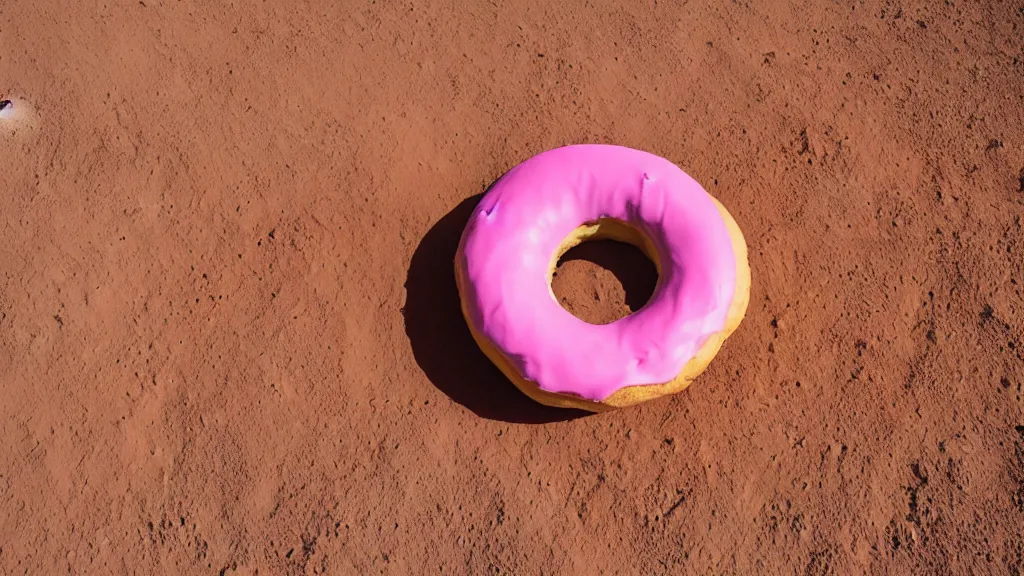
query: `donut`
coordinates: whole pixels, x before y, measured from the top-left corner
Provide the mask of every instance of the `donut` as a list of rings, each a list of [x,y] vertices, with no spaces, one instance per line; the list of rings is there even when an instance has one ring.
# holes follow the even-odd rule
[[[707,368],[727,337],[740,325],[749,301],[750,277],[745,239],[730,213],[685,172],[666,159],[644,151],[614,145],[580,144],[552,149],[529,158],[506,173],[483,195],[463,231],[455,258],[455,272],[462,313],[478,346],[517,388],[540,404],[599,412],[628,406],[682,391]],[[580,242],[604,238],[629,243],[640,249],[655,264],[659,278],[650,300],[634,313],[609,324],[594,325],[577,318],[562,307],[551,290],[551,279],[561,256]]]

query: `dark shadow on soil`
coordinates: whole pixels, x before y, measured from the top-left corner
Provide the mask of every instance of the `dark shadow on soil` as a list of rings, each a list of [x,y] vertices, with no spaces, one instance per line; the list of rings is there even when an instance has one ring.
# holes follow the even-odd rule
[[[639,248],[626,243],[608,239],[584,242],[568,250],[559,261],[558,266],[571,261],[587,261],[612,273],[621,285],[625,295],[625,302],[631,314],[636,312],[648,302],[654,293],[658,280],[657,268]]]
[[[454,259],[463,230],[483,194],[465,200],[438,221],[424,237],[413,255],[406,281],[406,302],[403,310],[406,333],[410,340],[415,359],[430,381],[450,398],[483,418],[518,423],[543,423],[570,420],[591,414],[585,411],[555,408],[539,404],[518,390],[482,352],[472,337],[462,314],[454,274]]]

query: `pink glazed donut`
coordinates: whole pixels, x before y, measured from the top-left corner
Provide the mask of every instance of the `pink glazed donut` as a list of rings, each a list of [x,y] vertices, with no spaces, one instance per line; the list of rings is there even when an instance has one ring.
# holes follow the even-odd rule
[[[611,145],[572,145],[543,152],[510,170],[485,194],[465,228],[455,260],[455,273],[464,316],[479,347],[519,389],[541,404],[598,411],[627,406],[685,389],[706,367],[743,318],[749,299],[750,277],[745,239],[728,211],[680,168],[663,158],[643,151]],[[579,319],[560,306],[551,289],[551,278],[560,256],[581,241],[608,237],[638,246],[654,263],[660,276],[650,301],[634,313],[607,325],[593,325]]]

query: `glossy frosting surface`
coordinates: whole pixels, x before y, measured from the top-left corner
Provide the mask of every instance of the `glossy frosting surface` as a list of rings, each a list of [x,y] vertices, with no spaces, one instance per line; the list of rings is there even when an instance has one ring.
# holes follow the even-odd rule
[[[708,338],[724,327],[736,284],[736,264],[729,233],[714,201],[699,184],[671,162],[646,152],[611,145],[576,145],[549,150],[518,165],[502,177],[482,199],[463,233],[459,254],[468,285],[463,290],[474,327],[500,349],[524,377],[548,392],[571,394],[598,402],[625,386],[666,383],[676,377]],[[658,252],[660,275],[658,285],[648,304],[633,314],[606,325],[593,325],[576,318],[559,304],[550,290],[549,267],[561,243],[580,226],[603,218],[613,218],[631,224],[649,238]]]

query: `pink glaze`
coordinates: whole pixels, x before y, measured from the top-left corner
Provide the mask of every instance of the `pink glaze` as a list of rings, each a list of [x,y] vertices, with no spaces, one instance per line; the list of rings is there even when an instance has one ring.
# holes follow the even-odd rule
[[[597,402],[626,386],[666,383],[676,377],[709,336],[723,329],[735,289],[736,263],[728,230],[713,200],[695,180],[669,161],[642,151],[610,145],[574,145],[543,152],[510,170],[485,194],[463,233],[460,252],[469,285],[464,287],[472,325],[509,358],[521,375],[548,392],[573,394]],[[636,313],[606,325],[593,325],[576,318],[555,300],[548,283],[549,263],[562,241],[581,225],[610,217],[635,225],[651,239],[659,252],[661,275],[651,300]]]

